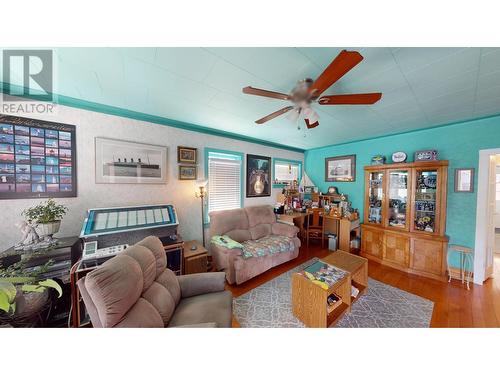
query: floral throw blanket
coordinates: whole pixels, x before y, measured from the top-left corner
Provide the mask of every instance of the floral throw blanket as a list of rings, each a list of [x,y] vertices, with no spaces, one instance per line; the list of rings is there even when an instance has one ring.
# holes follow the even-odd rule
[[[293,251],[294,245],[292,238],[276,235],[272,235],[261,238],[257,240],[251,240],[243,242],[242,257],[246,259],[253,257],[261,257],[270,254],[276,254],[274,253]]]

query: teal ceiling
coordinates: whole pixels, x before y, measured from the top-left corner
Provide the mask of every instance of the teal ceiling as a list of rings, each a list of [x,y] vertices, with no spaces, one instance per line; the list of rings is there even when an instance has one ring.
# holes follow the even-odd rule
[[[255,120],[288,105],[287,102],[242,94],[241,88],[248,85],[269,90],[290,92],[297,80],[307,77],[316,78],[343,48],[56,48],[56,93],[73,98],[157,116],[298,148],[307,149],[436,126],[500,113],[500,48],[346,48],[357,50],[364,56],[364,60],[325,93],[358,93],[379,91],[383,93],[382,99],[373,106],[314,106],[320,116],[320,126],[310,130],[300,130],[283,116],[262,125],[254,124]]]

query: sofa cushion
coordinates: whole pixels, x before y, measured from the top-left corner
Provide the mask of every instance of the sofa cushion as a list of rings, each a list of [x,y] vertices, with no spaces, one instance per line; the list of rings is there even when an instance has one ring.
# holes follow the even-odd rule
[[[253,257],[262,257],[268,255],[276,254],[276,253],[293,251],[295,248],[295,244],[294,239],[284,236],[280,236],[272,235],[261,238],[257,240],[250,240],[243,243],[244,247],[242,253],[243,258],[247,259]]]
[[[175,311],[170,321],[168,326],[172,327],[203,323],[216,323],[218,327],[231,327],[232,317],[232,294],[228,290],[219,292],[204,294],[182,299]]]
[[[255,226],[250,228],[251,238],[252,240],[256,240],[267,236],[271,234],[272,233],[271,224],[258,224]]]
[[[210,239],[215,235],[222,235],[233,230],[238,229],[249,229],[248,219],[247,215],[244,209],[233,209],[229,210],[217,211],[209,213],[210,221]]]
[[[114,327],[121,328],[163,328],[164,324],[160,315],[153,305],[144,299],[140,297],[137,301],[127,313]]]
[[[274,212],[273,207],[268,205],[264,206],[254,206],[246,207],[245,210],[247,214],[249,226],[250,228],[254,227],[259,224],[271,224],[276,222],[276,216]]]
[[[143,283],[143,291],[147,290],[152,284],[156,277],[156,259],[151,250],[143,246],[136,245],[124,250],[119,256],[128,256],[134,259],[139,265],[142,271]]]
[[[243,242],[248,240],[251,239],[251,234],[249,230],[245,229],[234,229],[230,231],[225,233],[225,235],[226,235],[235,241],[239,242]]]

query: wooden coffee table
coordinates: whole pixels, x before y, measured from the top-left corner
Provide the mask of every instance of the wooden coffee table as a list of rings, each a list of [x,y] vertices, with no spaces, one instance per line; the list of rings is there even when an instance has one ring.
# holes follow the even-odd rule
[[[368,285],[368,259],[343,251],[339,250],[323,258],[322,261],[349,272],[351,275],[351,281],[352,285],[359,289],[359,293],[356,298],[352,297],[352,301],[354,301],[367,291]]]
[[[349,272],[345,272],[345,275],[334,284],[327,289],[324,289],[320,286],[314,283],[301,273],[294,273],[292,276],[292,306],[293,314],[308,327],[315,328],[324,328],[335,325],[337,322],[345,313],[350,311],[351,305],[351,277]],[[330,311],[327,304],[327,297],[332,294],[336,294],[342,301],[339,306]]]

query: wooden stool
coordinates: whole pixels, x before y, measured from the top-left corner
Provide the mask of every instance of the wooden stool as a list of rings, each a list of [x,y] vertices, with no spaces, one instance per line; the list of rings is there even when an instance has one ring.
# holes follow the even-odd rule
[[[450,257],[451,252],[458,252],[460,256],[460,272],[462,284],[466,284],[468,290],[470,290],[469,283],[472,278],[473,260],[473,249],[466,247],[458,245],[450,244],[447,255],[448,271],[449,278],[448,282],[451,282]]]

